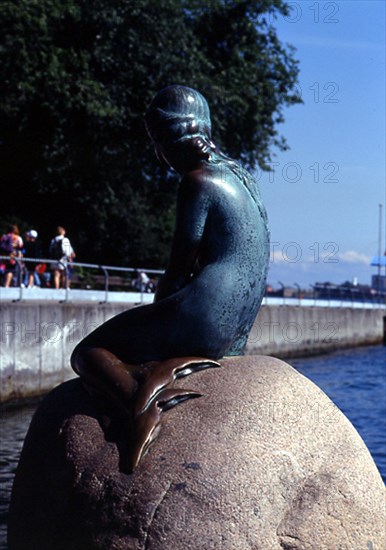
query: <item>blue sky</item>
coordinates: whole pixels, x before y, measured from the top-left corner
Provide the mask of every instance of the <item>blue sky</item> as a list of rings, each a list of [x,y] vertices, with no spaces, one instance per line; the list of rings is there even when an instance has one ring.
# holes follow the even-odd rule
[[[268,282],[278,288],[278,280],[291,287],[295,281],[305,287],[317,281],[328,281],[339,283],[357,278],[359,283],[369,284],[377,269],[369,266],[370,259],[378,252],[378,226],[379,204],[383,204],[383,250],[385,246],[385,5],[384,0],[364,0],[317,1],[300,0],[288,2],[292,7],[291,17],[286,20],[281,16],[274,22],[281,40],[296,47],[296,56],[300,63],[300,88],[304,104],[285,109],[285,123],[279,127],[290,147],[289,151],[276,153],[273,159],[275,172],[258,174],[259,182],[270,220],[272,245],[271,264]]]

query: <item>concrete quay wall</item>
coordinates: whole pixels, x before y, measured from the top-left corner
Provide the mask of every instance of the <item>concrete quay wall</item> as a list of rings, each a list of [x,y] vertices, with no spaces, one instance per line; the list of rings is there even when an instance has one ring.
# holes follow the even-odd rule
[[[0,404],[15,402],[44,394],[60,383],[74,376],[69,363],[70,356],[77,342],[105,321],[128,308],[128,304],[105,304],[35,303],[22,302],[18,303],[3,303],[0,307]],[[369,309],[306,307],[277,305],[262,307],[251,331],[246,351],[247,355],[260,354],[287,357],[321,353],[344,347],[382,343],[385,309]]]
[[[42,395],[57,385],[75,376],[70,366],[70,356],[76,344],[98,326],[123,310],[127,309],[127,305],[111,305],[48,303],[5,303],[0,306],[1,331],[0,372],[0,403]]]
[[[290,306],[276,306],[272,305],[261,308],[249,336],[246,352],[249,355],[260,354],[286,358],[324,353],[344,348],[365,345],[379,344],[383,342],[386,310],[381,308],[375,309],[365,309],[345,307],[312,307]]]

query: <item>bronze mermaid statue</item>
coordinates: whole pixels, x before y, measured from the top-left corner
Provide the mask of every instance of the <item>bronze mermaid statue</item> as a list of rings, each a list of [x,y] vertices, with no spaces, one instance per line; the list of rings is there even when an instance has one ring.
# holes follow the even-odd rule
[[[157,435],[162,412],[187,399],[201,396],[198,392],[172,387],[176,379],[205,368],[221,366],[216,360],[227,355],[242,355],[248,336],[264,295],[268,264],[269,240],[266,212],[261,200],[257,184],[248,172],[218,149],[212,141],[210,113],[206,100],[199,92],[184,86],[174,85],[161,90],[154,98],[146,114],[145,123],[159,161],[177,171],[181,177],[178,190],[175,229],[167,268],[158,285],[153,303],[125,311],[100,326],[77,345],[71,359],[72,366],[90,393],[102,394],[120,410],[126,419],[130,440],[126,465],[129,472],[135,468]]]

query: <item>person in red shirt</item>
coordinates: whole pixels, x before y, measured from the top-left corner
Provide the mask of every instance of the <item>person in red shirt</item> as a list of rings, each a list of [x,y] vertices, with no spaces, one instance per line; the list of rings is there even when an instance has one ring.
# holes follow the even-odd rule
[[[8,288],[11,284],[17,265],[15,258],[22,257],[23,241],[19,234],[19,228],[15,225],[10,225],[6,234],[3,235],[0,240],[0,251],[1,255],[10,257],[5,264],[6,265],[4,286]]]

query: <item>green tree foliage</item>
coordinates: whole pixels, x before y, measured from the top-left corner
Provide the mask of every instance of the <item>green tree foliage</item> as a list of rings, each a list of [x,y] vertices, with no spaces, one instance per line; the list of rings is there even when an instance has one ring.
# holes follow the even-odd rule
[[[285,106],[299,101],[295,88],[298,70],[292,49],[281,44],[272,23],[277,14],[288,14],[288,6],[280,0],[14,0],[3,0],[0,9],[0,148],[3,186],[0,214],[2,221],[20,217],[50,238],[57,224],[65,225],[78,253],[78,260],[153,267],[164,266],[172,232],[176,178],[158,167],[144,128],[143,115],[154,94],[165,86],[175,83],[196,87],[205,95],[212,109],[214,141],[249,167],[266,167],[272,146],[287,147],[277,130]]]

